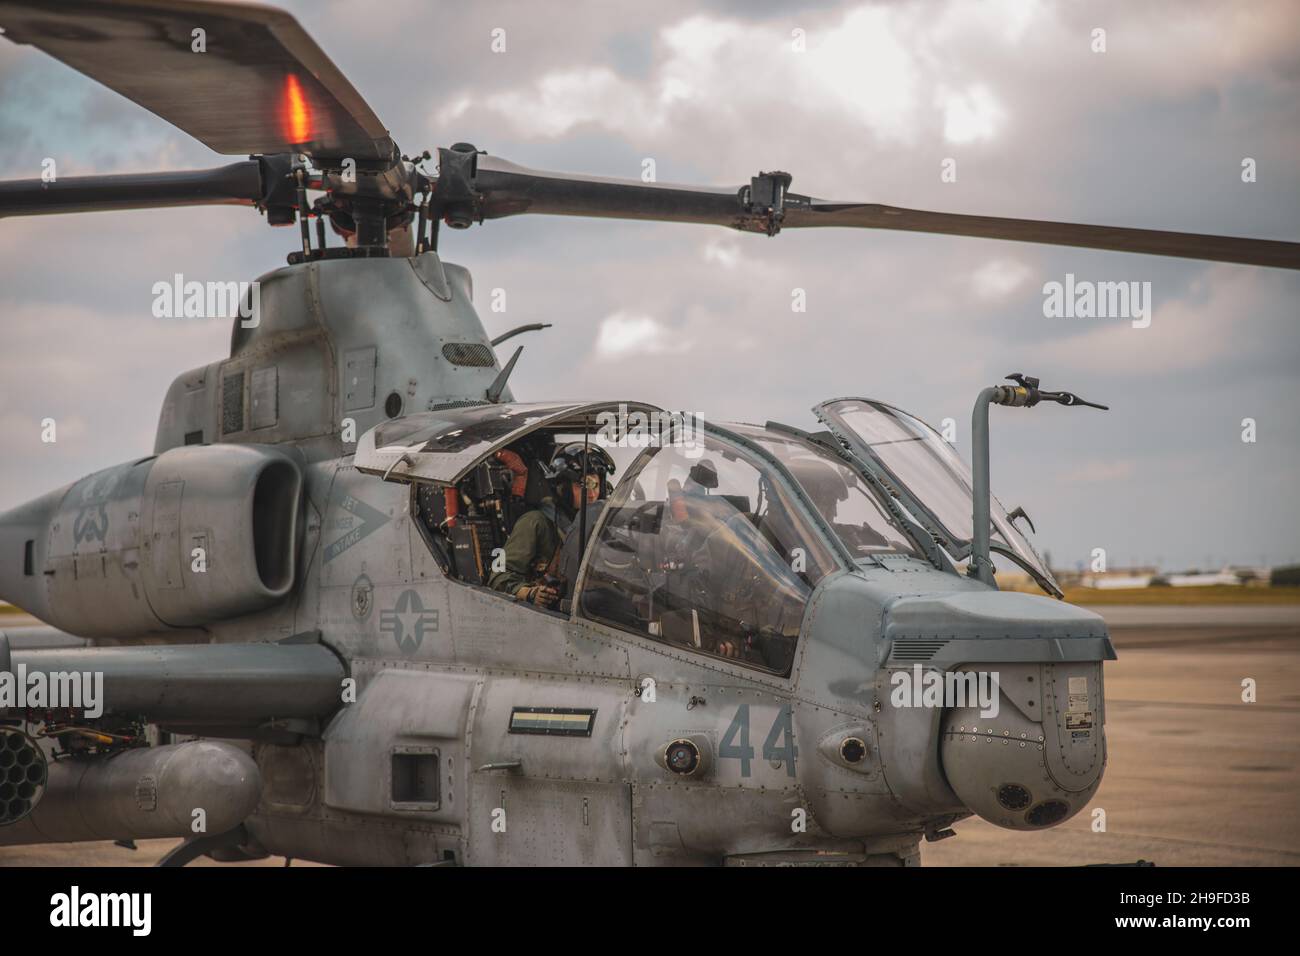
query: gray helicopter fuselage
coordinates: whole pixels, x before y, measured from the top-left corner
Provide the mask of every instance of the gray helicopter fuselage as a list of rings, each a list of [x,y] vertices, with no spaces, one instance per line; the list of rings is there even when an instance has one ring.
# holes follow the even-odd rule
[[[842,570],[822,582],[810,601],[790,677],[765,674],[578,617],[547,613],[442,576],[411,516],[409,489],[359,473],[343,461],[314,465],[308,483],[324,532],[308,530],[311,558],[296,616],[279,627],[285,634],[317,628],[348,662],[359,695],[323,730],[322,739],[293,747],[260,745],[255,752],[268,783],[249,830],[272,852],[337,862],[416,863],[446,856],[473,864],[795,862],[915,862],[919,839],[971,813],[946,780],[939,743],[944,710],[890,706],[890,675],[936,652],[923,633],[889,639],[890,607],[904,600],[941,602],[958,595],[991,601],[987,625],[1004,609],[996,637],[950,623],[946,667],[986,665],[1057,676],[1097,674],[1092,692],[1100,703],[1099,666],[1073,659],[1104,656],[1092,615],[1043,598],[995,592],[914,559]],[[423,753],[438,770],[436,809],[393,799],[393,754]],[[513,733],[512,718],[520,709],[591,710],[590,736]],[[665,767],[664,748],[682,738],[698,742],[704,765],[688,778]],[[247,622],[220,628],[217,639],[250,639],[265,626]],[[850,764],[839,750],[849,737],[866,743],[866,759]],[[1004,721],[994,729],[993,751],[1004,751]],[[329,545],[363,534],[340,553]]]
[[[517,864],[916,863],[920,840],[973,813],[1025,830],[1025,807],[991,803],[1009,784],[1032,792],[1036,808],[1056,800],[1077,813],[1098,786],[1104,755],[1100,661],[1114,654],[1097,615],[1041,597],[1004,593],[915,557],[842,561],[812,590],[788,676],[770,673],[583,617],[542,610],[444,574],[415,515],[413,484],[357,470],[352,455],[354,436],[410,411],[482,404],[500,369],[472,305],[469,274],[429,253],[412,259],[354,259],[294,265],[261,278],[261,319],[253,329],[236,325],[230,358],[180,376],[166,396],[154,457],[99,473],[0,517],[0,593],[55,626],[109,643],[259,644],[317,639],[343,663],[337,706],[313,719],[269,719],[241,733],[261,776],[260,799],[244,825],[248,851],[343,864]],[[890,702],[894,674],[927,669],[993,668],[1002,672],[1003,718],[986,721],[950,707],[896,707]],[[197,539],[220,582],[184,597],[186,561]],[[288,550],[291,581],[278,591],[263,559]],[[274,507],[248,508],[262,500],[293,502],[294,522],[274,521]],[[261,494],[263,475],[289,468],[299,479]],[[1066,711],[1088,714],[1087,732],[1067,729]],[[797,483],[785,475],[788,494],[816,515]],[[687,770],[669,756],[680,746],[696,756]],[[172,720],[171,730],[202,733],[199,721]],[[259,571],[247,581],[227,573],[252,561]],[[204,512],[198,532],[185,521]]]

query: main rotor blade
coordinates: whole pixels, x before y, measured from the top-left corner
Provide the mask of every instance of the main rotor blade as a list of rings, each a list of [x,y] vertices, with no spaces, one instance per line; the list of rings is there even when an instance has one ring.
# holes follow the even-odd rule
[[[875,204],[832,202],[783,191],[790,178],[783,173],[762,174],[749,185],[732,189],[660,184],[532,170],[495,157],[478,154],[473,179],[476,218],[490,219],[525,213],[604,217],[713,224],[773,234],[783,228],[838,227],[884,229],[1019,241],[1295,269],[1300,269],[1300,243],[1141,229],[919,211]],[[449,184],[453,198],[465,192]],[[439,189],[445,187],[440,174]]]
[[[263,198],[261,164],[254,159],[207,170],[61,178],[49,183],[38,180],[0,182],[0,217],[212,204],[255,204]]]
[[[526,213],[714,224],[745,229],[749,220],[740,199],[740,189],[727,191],[709,187],[647,183],[620,179],[557,173],[529,169],[494,156],[478,155],[474,184],[482,199],[477,209],[482,219],[491,219]]]
[[[812,199],[807,206],[787,205],[783,228],[834,226],[883,229],[997,239],[1293,269],[1300,269],[1300,243],[1168,231],[932,212],[872,204],[835,203]]]
[[[270,7],[220,2],[181,2],[177,0],[58,0],[0,0],[0,26],[9,40],[34,46],[171,122],[220,154],[305,152],[321,160],[354,159],[359,166],[390,166],[396,149],[385,128],[365,101],[290,14]]]

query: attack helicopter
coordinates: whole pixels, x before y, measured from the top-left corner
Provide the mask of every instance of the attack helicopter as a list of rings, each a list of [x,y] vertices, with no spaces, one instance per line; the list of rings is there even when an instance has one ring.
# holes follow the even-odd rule
[[[233,322],[230,356],[178,376],[163,401],[153,453],[95,473],[0,515],[0,595],[46,625],[0,632],[0,845],[174,837],[165,865],[281,856],[336,864],[907,865],[971,814],[1016,831],[1046,829],[1081,812],[1098,788],[1106,761],[1102,662],[1116,657],[1102,618],[1069,604],[1026,535],[988,490],[988,408],[1092,405],[1020,373],[978,393],[971,470],[929,425],[887,402],[848,396],[816,406],[821,429],[700,421],[637,401],[517,401],[496,348],[528,326],[490,339],[473,308],[471,274],[440,257],[439,234],[525,213],[712,224],[762,234],[825,226],[931,232],[1300,269],[1298,243],[918,211],[795,194],[789,172],[761,172],[736,189],[669,185],[529,170],[462,143],[414,157],[403,156],[376,114],[291,15],[273,8],[216,2],[0,2],[5,39],[35,46],[179,127],[217,152],[251,157],[216,169],[0,183],[0,217],[212,204],[253,206],[273,225],[299,227],[297,250],[257,281],[258,302]],[[578,444],[584,452],[575,488],[593,488],[601,508],[576,507],[577,570],[546,607],[490,586],[517,522],[563,493],[552,453]],[[1000,592],[992,574],[995,554],[1024,568],[1046,594]]]

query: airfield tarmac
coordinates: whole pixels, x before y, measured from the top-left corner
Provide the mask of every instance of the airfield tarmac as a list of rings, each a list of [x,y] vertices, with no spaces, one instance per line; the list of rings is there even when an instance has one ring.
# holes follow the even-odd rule
[[[1105,665],[1108,765],[1101,787],[1088,810],[1048,832],[1028,833],[1006,831],[974,818],[955,825],[957,837],[922,846],[922,862],[931,866],[996,865],[1046,866],[1149,861],[1159,865],[1213,866],[1300,865],[1300,625],[1300,604],[1256,606],[1097,606],[1110,625],[1119,660]],[[142,841],[134,852],[108,843],[0,848],[0,866],[152,865],[175,844],[170,840]],[[1240,681],[1249,676],[1257,681],[1257,702],[1242,703]],[[1093,832],[1092,810],[1106,810],[1105,832]],[[282,866],[285,860],[277,857],[247,865]],[[6,616],[0,627],[18,626],[20,620]],[[205,859],[190,865],[219,865]]]

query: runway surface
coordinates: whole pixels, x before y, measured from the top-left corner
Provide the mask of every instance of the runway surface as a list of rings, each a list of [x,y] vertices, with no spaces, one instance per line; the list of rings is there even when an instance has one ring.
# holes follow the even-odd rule
[[[921,846],[924,865],[1072,865],[1148,861],[1167,866],[1300,865],[1300,606],[1094,606],[1109,622],[1120,659],[1105,665],[1108,765],[1101,788],[1089,808],[1055,829],[1034,833],[1009,832],[974,818],[955,825],[957,837]],[[0,866],[151,865],[175,844],[169,840],[143,841],[135,852],[106,843],[0,849]],[[1257,702],[1242,702],[1242,679],[1256,680]],[[1105,832],[1094,831],[1094,809],[1105,810]],[[250,865],[284,865],[281,857]],[[0,627],[16,626],[17,620],[4,620]],[[217,865],[207,860],[191,865]]]

